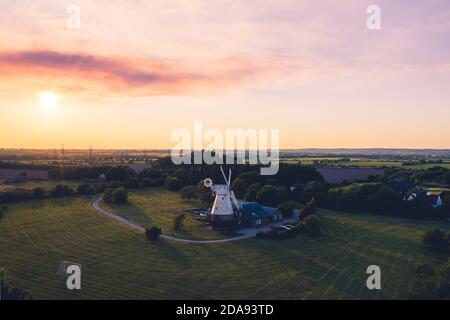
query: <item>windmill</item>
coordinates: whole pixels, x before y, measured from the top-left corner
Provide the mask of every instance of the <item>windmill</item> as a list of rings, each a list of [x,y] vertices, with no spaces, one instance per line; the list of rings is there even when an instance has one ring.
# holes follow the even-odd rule
[[[224,227],[233,226],[239,223],[240,218],[239,214],[240,210],[240,206],[230,186],[231,180],[231,169],[229,169],[228,179],[221,165],[220,169],[225,181],[225,184],[213,184],[211,179],[205,179],[204,183],[205,187],[210,188],[215,196],[211,212],[211,221],[213,224],[213,226],[220,227]]]

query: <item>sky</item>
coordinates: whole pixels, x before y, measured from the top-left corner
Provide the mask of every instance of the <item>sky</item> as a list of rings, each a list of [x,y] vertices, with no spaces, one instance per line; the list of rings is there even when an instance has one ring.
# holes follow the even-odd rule
[[[173,147],[172,132],[183,127],[192,131],[194,121],[202,121],[204,128],[233,129],[279,129],[280,148],[450,148],[450,2],[446,0],[348,0],[344,1],[268,0],[157,0],[153,1],[59,0],[0,0],[0,148],[58,148],[63,144],[68,148],[93,148],[160,149]],[[381,11],[381,30],[371,30],[366,26],[368,5],[377,5]],[[74,11],[68,11],[74,3],[80,10],[80,28],[73,28]],[[55,104],[44,98],[49,93],[58,100]]]

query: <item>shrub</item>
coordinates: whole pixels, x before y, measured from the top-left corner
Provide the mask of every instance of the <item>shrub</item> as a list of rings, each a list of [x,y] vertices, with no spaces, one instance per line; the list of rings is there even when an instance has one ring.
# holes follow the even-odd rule
[[[313,197],[313,199],[309,201],[303,210],[302,209],[301,218],[302,220],[307,218],[309,216],[317,212],[318,209],[317,208],[315,199]]]
[[[278,207],[278,209],[281,213],[284,218],[291,218],[293,215],[294,209],[298,209],[300,208],[300,204],[294,201],[289,201],[281,203]]]
[[[14,287],[9,287],[5,280],[6,278],[6,269],[4,268],[0,268],[0,298],[3,300],[28,300],[32,299],[32,296],[25,290],[20,288]]]
[[[318,236],[322,234],[321,227],[320,219],[315,215],[309,215],[303,222],[303,223],[306,233],[313,236]]]
[[[77,193],[80,194],[85,194],[83,195],[90,194],[95,194],[97,191],[96,186],[89,183],[85,182],[77,187]]]
[[[431,247],[432,249],[441,251],[448,248],[449,243],[446,235],[443,231],[438,228],[434,228],[434,229],[428,231],[424,234],[423,239],[423,243],[427,246]]]
[[[190,201],[193,199],[197,199],[198,197],[198,190],[196,186],[189,185],[184,187],[180,190],[180,192],[181,198]]]
[[[127,202],[128,200],[128,194],[127,190],[123,187],[119,187],[114,190],[113,195],[114,202],[118,204],[123,204]]]
[[[114,196],[113,198],[114,189],[112,188],[106,188],[103,194],[103,201],[109,203],[115,202],[114,201]]]
[[[158,238],[161,234],[161,228],[153,227],[149,229],[148,228],[145,230],[145,234],[147,239],[153,241],[157,240]]]

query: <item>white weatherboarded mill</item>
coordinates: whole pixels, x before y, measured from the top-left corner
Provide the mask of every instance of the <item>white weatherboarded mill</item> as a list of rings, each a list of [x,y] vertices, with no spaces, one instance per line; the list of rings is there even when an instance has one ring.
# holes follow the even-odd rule
[[[229,171],[228,180],[221,166],[220,168],[226,184],[221,184],[213,185],[211,179],[205,179],[205,186],[211,188],[215,197],[211,211],[211,221],[214,227],[230,227],[238,225],[240,222],[240,206],[233,192],[230,187],[231,179],[231,168]]]

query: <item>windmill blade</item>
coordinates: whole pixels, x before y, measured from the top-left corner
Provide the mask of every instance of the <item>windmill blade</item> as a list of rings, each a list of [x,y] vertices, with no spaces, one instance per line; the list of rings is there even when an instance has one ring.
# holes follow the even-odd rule
[[[232,172],[230,167],[229,169],[229,176],[227,186],[228,184],[228,188],[230,188],[231,178],[231,176]]]
[[[225,174],[223,170],[222,166],[220,166],[220,169],[226,183],[228,186],[228,182]]]

